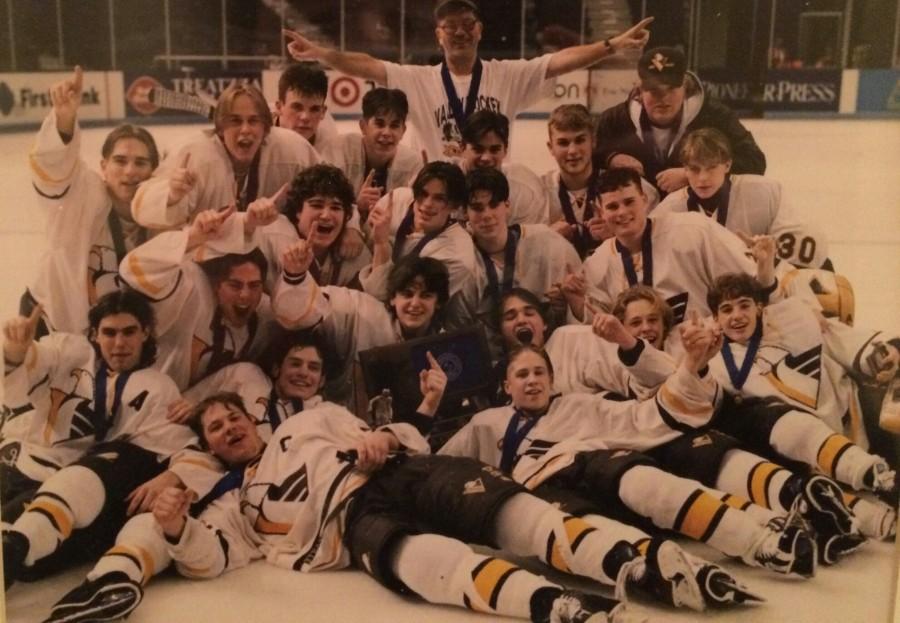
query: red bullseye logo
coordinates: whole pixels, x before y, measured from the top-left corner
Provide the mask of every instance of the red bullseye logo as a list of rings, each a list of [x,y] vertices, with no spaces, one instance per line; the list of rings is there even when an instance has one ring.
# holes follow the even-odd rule
[[[339,106],[348,107],[353,105],[359,100],[360,94],[360,89],[358,84],[353,78],[347,77],[341,77],[333,81],[331,88],[331,97],[334,103]]]
[[[139,113],[145,115],[149,115],[153,114],[159,110],[159,106],[152,102],[150,96],[151,92],[154,87],[163,87],[160,83],[152,77],[146,76],[141,76],[134,80],[128,88],[126,92],[126,101]]]

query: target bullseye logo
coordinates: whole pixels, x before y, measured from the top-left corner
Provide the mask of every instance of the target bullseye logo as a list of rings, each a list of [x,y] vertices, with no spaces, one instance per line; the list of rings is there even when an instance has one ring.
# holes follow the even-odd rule
[[[334,103],[339,106],[346,107],[352,106],[359,100],[360,94],[360,88],[357,82],[352,78],[344,76],[333,81],[331,88],[331,97]]]

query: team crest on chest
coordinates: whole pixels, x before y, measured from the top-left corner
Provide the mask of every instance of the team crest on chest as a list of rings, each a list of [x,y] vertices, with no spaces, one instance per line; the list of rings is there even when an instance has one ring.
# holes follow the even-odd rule
[[[795,355],[776,347],[766,346],[761,348],[758,361],[764,361],[771,366],[769,370],[763,374],[764,378],[785,396],[811,409],[817,409],[821,374],[821,343],[805,351]]]

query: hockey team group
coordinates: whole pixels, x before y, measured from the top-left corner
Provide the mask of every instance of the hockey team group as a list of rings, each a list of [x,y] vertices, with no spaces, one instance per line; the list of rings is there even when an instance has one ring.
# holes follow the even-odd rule
[[[250,84],[232,84],[217,98],[211,130],[192,130],[162,162],[152,134],[137,125],[119,125],[105,139],[98,173],[80,147],[81,68],[51,89],[52,106],[27,158],[37,199],[46,211],[47,249],[20,303],[20,316],[4,322],[4,406],[0,431],[4,578],[8,592],[77,563],[94,564],[84,580],[50,607],[46,622],[116,621],[138,607],[154,576],[173,565],[184,578],[212,578],[260,559],[301,573],[355,566],[391,590],[430,602],[540,622],[633,621],[630,597],[691,609],[734,608],[766,598],[729,571],[681,548],[685,539],[699,540],[746,565],[808,579],[865,544],[896,535],[895,459],[868,452],[871,443],[900,432],[900,337],[853,325],[853,288],[832,263],[823,234],[799,216],[781,183],[765,174],[765,155],[731,110],[706,96],[680,48],[648,47],[650,17],[617,36],[526,60],[481,60],[477,50],[484,26],[471,0],[446,0],[434,10],[435,33],[444,61],[434,66],[403,65],[322,46],[293,31],[283,32],[293,64],[284,69],[273,106]],[[508,159],[511,119],[552,90],[555,78],[625,50],[640,54],[637,85],[627,100],[595,116],[582,105],[561,105],[549,115],[547,147],[559,167],[542,175]],[[392,399],[368,394],[360,352],[474,328],[484,332],[486,348],[454,361],[431,349]],[[378,84],[363,97],[359,132],[339,134],[324,105],[329,83],[323,65]],[[599,592],[572,590],[504,558],[505,553],[594,581]],[[445,393],[462,368],[475,365],[492,372],[488,390],[465,399]],[[401,143],[408,123],[417,130],[421,152]]]

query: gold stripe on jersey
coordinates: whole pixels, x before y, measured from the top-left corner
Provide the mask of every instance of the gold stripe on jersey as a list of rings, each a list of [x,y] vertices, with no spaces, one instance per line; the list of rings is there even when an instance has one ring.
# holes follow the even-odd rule
[[[713,408],[711,403],[698,406],[691,406],[687,403],[679,396],[670,390],[666,384],[663,384],[659,390],[661,402],[666,406],[669,411],[674,410],[682,414],[707,419],[712,412]],[[669,405],[673,409],[668,409]]]
[[[713,532],[727,509],[727,506],[713,496],[697,489],[688,499],[679,511],[673,529],[696,540],[705,541]]]
[[[283,314],[276,314],[276,318],[283,327],[290,329],[297,328],[308,315],[313,312],[315,308],[315,304],[319,291],[319,285],[310,277],[308,276],[304,279],[310,282],[311,289],[309,299],[304,310],[299,315],[292,318],[288,318]]]
[[[753,467],[748,475],[748,483],[747,488],[752,502],[766,508],[771,508],[769,494],[769,484],[776,473],[783,468],[773,463],[767,462],[760,462]]]
[[[54,500],[42,495],[34,500],[26,507],[25,512],[37,512],[43,514],[53,523],[55,528],[59,531],[63,538],[66,539],[71,535],[73,528],[73,521],[70,513]]]
[[[789,386],[776,377],[773,370],[762,375],[779,391],[779,392],[801,404],[811,409],[815,410],[817,406],[817,398],[808,396],[796,389]]]
[[[549,460],[541,466],[538,470],[522,483],[528,490],[533,490],[562,468],[571,463],[573,459],[571,455],[558,455]],[[558,465],[563,462],[567,465]]]
[[[515,565],[502,559],[490,558],[477,566],[472,572],[472,578],[474,587],[481,600],[493,610],[496,610],[497,602],[503,586],[510,575],[520,569]]]
[[[260,514],[254,523],[254,530],[262,534],[269,535],[287,535],[293,525],[286,523],[281,523],[273,522],[265,518]]]
[[[865,439],[864,426],[857,396],[856,397],[855,391],[850,397],[848,412],[849,412],[850,433],[853,440],[860,440]]]
[[[645,537],[640,539],[632,544],[638,551],[641,555],[646,557],[651,543],[652,541],[650,537]]]
[[[842,491],[842,498],[846,506],[852,510],[854,506],[858,504],[861,498],[853,493],[846,491]]]
[[[140,547],[117,544],[106,552],[103,556],[124,556],[136,564],[141,572],[142,576],[141,584],[146,585],[156,572],[153,556],[145,549]]]
[[[34,148],[28,155],[29,165],[34,174],[44,182],[50,184],[61,185],[70,181],[79,162],[76,158],[71,168],[62,178],[57,179],[50,176],[49,173],[38,164]]]
[[[838,434],[833,434],[826,439],[819,448],[817,455],[817,463],[820,469],[828,476],[833,478],[837,464],[844,452],[854,445],[846,436]]]
[[[163,288],[152,283],[146,275],[141,265],[140,260],[134,253],[127,256],[129,267],[137,282],[140,290],[144,293],[154,297],[158,296],[163,292]]]

